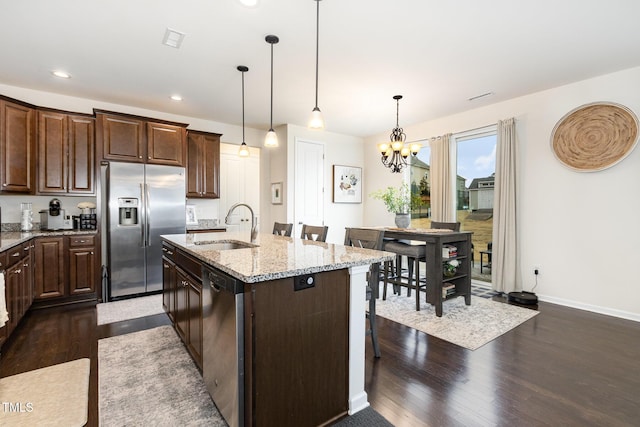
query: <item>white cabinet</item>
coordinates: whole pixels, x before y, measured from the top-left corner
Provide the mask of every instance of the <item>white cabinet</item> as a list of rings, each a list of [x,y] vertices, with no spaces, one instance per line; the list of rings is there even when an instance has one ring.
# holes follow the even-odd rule
[[[238,145],[220,143],[220,217],[223,222],[230,207],[237,203],[246,203],[253,209],[257,221],[259,222],[260,196],[260,149],[250,147],[250,157],[238,157]],[[238,207],[230,218],[228,231],[251,231],[251,213],[244,207]]]

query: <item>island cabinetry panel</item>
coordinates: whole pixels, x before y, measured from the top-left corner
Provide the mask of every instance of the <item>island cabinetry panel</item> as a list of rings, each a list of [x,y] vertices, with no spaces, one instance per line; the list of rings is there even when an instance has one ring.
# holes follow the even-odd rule
[[[163,255],[162,259],[163,269],[163,308],[172,322],[175,323],[175,315],[176,307],[175,303],[177,286],[176,271],[176,266],[173,259],[175,251],[175,247],[164,242],[163,243],[162,251]]]
[[[75,115],[54,111],[38,110],[38,194],[66,194],[89,195],[95,194],[94,176],[95,166],[95,119],[89,116]]]
[[[96,111],[97,123],[97,144],[101,151],[99,160],[107,160],[179,166],[184,167],[186,163],[186,124],[167,122],[141,117],[102,111]]]
[[[245,420],[253,420],[252,425],[280,425],[285,426],[320,425],[348,412],[348,348],[349,276],[346,269],[313,274],[314,286],[297,290],[301,281],[307,282],[306,276],[245,285],[245,373],[246,377]]]
[[[202,285],[200,281],[186,272],[181,267],[176,267],[176,275],[177,283],[176,298],[175,327],[178,333],[198,367],[202,370]]]
[[[27,105],[0,98],[0,166],[1,192],[25,193],[33,194],[35,187],[35,152],[36,118],[35,109]]]
[[[196,131],[187,131],[187,197],[198,198],[207,198],[214,199],[219,198],[220,188],[220,134],[216,134]]]

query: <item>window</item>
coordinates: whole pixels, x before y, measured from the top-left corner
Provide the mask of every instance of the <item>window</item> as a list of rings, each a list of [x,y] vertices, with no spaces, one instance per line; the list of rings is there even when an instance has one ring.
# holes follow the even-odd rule
[[[472,240],[474,248],[472,279],[487,282],[491,281],[490,259],[485,255],[483,260],[480,259],[480,251],[488,249],[489,245],[492,240],[493,224],[493,208],[495,177],[495,169],[497,134],[495,125],[478,130],[454,135],[456,146],[456,160],[457,220],[461,222],[461,230],[473,232]],[[484,260],[484,267],[480,270],[480,264]]]
[[[431,175],[429,163],[430,161],[430,148],[428,142],[424,141],[421,149],[416,156],[411,158],[410,174],[409,181],[412,195],[418,197],[421,201],[421,206],[413,209],[411,213],[412,220],[411,227],[418,228],[430,228],[430,207]]]

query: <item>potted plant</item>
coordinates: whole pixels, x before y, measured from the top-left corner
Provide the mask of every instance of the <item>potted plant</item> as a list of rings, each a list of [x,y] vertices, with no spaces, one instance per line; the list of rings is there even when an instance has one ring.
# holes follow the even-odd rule
[[[390,186],[385,189],[378,190],[370,194],[370,197],[383,201],[388,212],[395,214],[395,222],[398,228],[407,228],[410,224],[410,211],[422,205],[422,200],[417,194],[412,194],[408,184],[404,183],[398,188]]]

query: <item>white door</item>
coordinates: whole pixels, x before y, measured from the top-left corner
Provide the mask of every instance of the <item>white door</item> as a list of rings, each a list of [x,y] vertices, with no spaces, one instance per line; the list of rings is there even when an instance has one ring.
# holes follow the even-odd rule
[[[250,156],[242,158],[237,155],[238,146],[228,144],[221,144],[220,179],[220,217],[223,222],[231,206],[237,203],[246,203],[253,209],[257,222],[259,220],[260,196],[259,192],[260,176],[260,149],[250,147]],[[234,211],[227,226],[228,231],[250,231],[251,225],[251,216],[249,210],[244,207],[238,207]]]
[[[324,143],[306,141],[297,139],[295,145],[295,161],[294,180],[295,184],[294,189],[295,194],[294,217],[294,236],[300,236],[302,224],[307,224],[319,226],[324,224]]]

